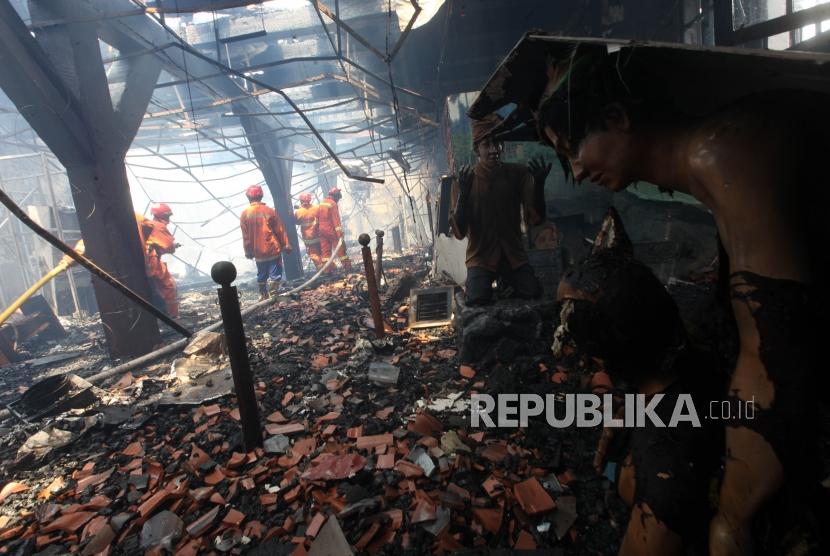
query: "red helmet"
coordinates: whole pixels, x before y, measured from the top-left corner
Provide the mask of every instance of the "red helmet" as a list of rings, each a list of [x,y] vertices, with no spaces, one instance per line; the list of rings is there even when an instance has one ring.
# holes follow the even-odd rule
[[[152,206],[150,210],[151,214],[154,218],[168,218],[173,212],[169,205],[165,203],[157,203]]]
[[[312,199],[312,195],[308,192],[304,192],[299,195],[299,200],[302,204],[311,203]]]
[[[328,196],[332,198],[338,198],[336,199],[342,198],[341,190],[336,187],[332,187],[328,193]]]
[[[253,185],[248,187],[246,191],[246,195],[249,200],[252,199],[258,200],[262,199],[264,195],[262,187],[259,185]]]

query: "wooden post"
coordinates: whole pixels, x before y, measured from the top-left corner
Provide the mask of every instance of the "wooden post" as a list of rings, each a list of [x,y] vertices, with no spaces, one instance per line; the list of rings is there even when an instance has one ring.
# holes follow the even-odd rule
[[[245,447],[249,452],[263,445],[262,435],[255,391],[248,356],[237,288],[230,284],[235,280],[237,273],[235,266],[228,261],[221,261],[214,264],[211,270],[211,278],[222,287],[217,290],[225,335],[239,409]]]
[[[370,302],[371,311],[374,324],[376,337],[379,339],[385,338],[385,332],[375,274],[373,266],[371,249],[369,248],[370,238],[368,234],[364,233],[359,236],[358,242],[362,245],[362,252],[367,282],[367,286]]]

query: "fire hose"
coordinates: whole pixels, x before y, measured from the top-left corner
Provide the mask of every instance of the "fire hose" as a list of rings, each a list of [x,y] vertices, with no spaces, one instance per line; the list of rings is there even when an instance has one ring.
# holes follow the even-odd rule
[[[0,314],[0,326],[19,308],[33,295],[50,281],[72,266],[74,262],[71,258],[65,255],[57,265],[34,284],[7,308]],[[75,245],[76,252],[84,253],[83,239]]]

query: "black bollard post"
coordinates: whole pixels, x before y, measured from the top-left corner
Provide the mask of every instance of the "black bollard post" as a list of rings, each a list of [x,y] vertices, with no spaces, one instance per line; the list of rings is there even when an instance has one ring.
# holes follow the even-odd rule
[[[376,265],[375,270],[376,280],[376,284],[379,289],[382,285],[383,269],[383,247],[384,245],[383,238],[385,234],[383,230],[376,230]]]
[[[229,261],[221,261],[214,264],[210,271],[212,279],[222,286],[217,291],[237,399],[239,408],[245,446],[247,451],[263,446],[263,442],[252,373],[250,367],[247,350],[237,288],[231,285],[237,275],[236,267]]]
[[[362,245],[362,253],[367,281],[367,285],[370,302],[370,306],[375,328],[376,338],[381,339],[385,337],[385,333],[378,291],[373,265],[371,250],[369,246],[370,238],[368,234],[364,233],[359,236],[358,242]]]

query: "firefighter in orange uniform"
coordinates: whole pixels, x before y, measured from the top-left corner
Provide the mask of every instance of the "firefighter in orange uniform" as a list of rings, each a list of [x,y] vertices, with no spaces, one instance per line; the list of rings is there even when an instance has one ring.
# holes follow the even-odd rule
[[[299,198],[301,206],[295,209],[294,215],[296,220],[300,227],[301,236],[306,248],[306,252],[313,263],[317,270],[322,266],[323,262],[321,258],[321,241],[319,235],[319,227],[318,216],[319,206],[311,206],[312,196],[308,192],[300,194]]]
[[[255,260],[257,268],[257,279],[261,300],[267,299],[269,295],[273,298],[277,298],[277,293],[282,276],[282,266],[281,251],[289,252],[293,250],[290,244],[282,222],[275,210],[262,203],[263,193],[261,186],[255,185],[247,188],[246,195],[250,204],[243,212],[240,218],[240,224],[243,236],[243,244],[246,258]]]
[[[328,261],[332,255],[332,251],[334,247],[343,236],[342,226],[338,207],[338,203],[342,196],[340,189],[335,187],[330,190],[327,198],[322,201],[318,206],[319,235],[323,262]],[[344,271],[352,271],[351,261],[346,254],[345,244],[340,247],[337,253]],[[329,270],[333,272],[334,264]]]
[[[171,318],[178,318],[177,286],[165,263],[161,259],[162,255],[174,253],[178,246],[172,233],[167,228],[173,210],[165,203],[157,203],[151,209],[152,221],[139,222],[140,229],[146,229],[147,224],[153,225],[145,239],[145,258],[147,275],[161,300],[164,308]]]

